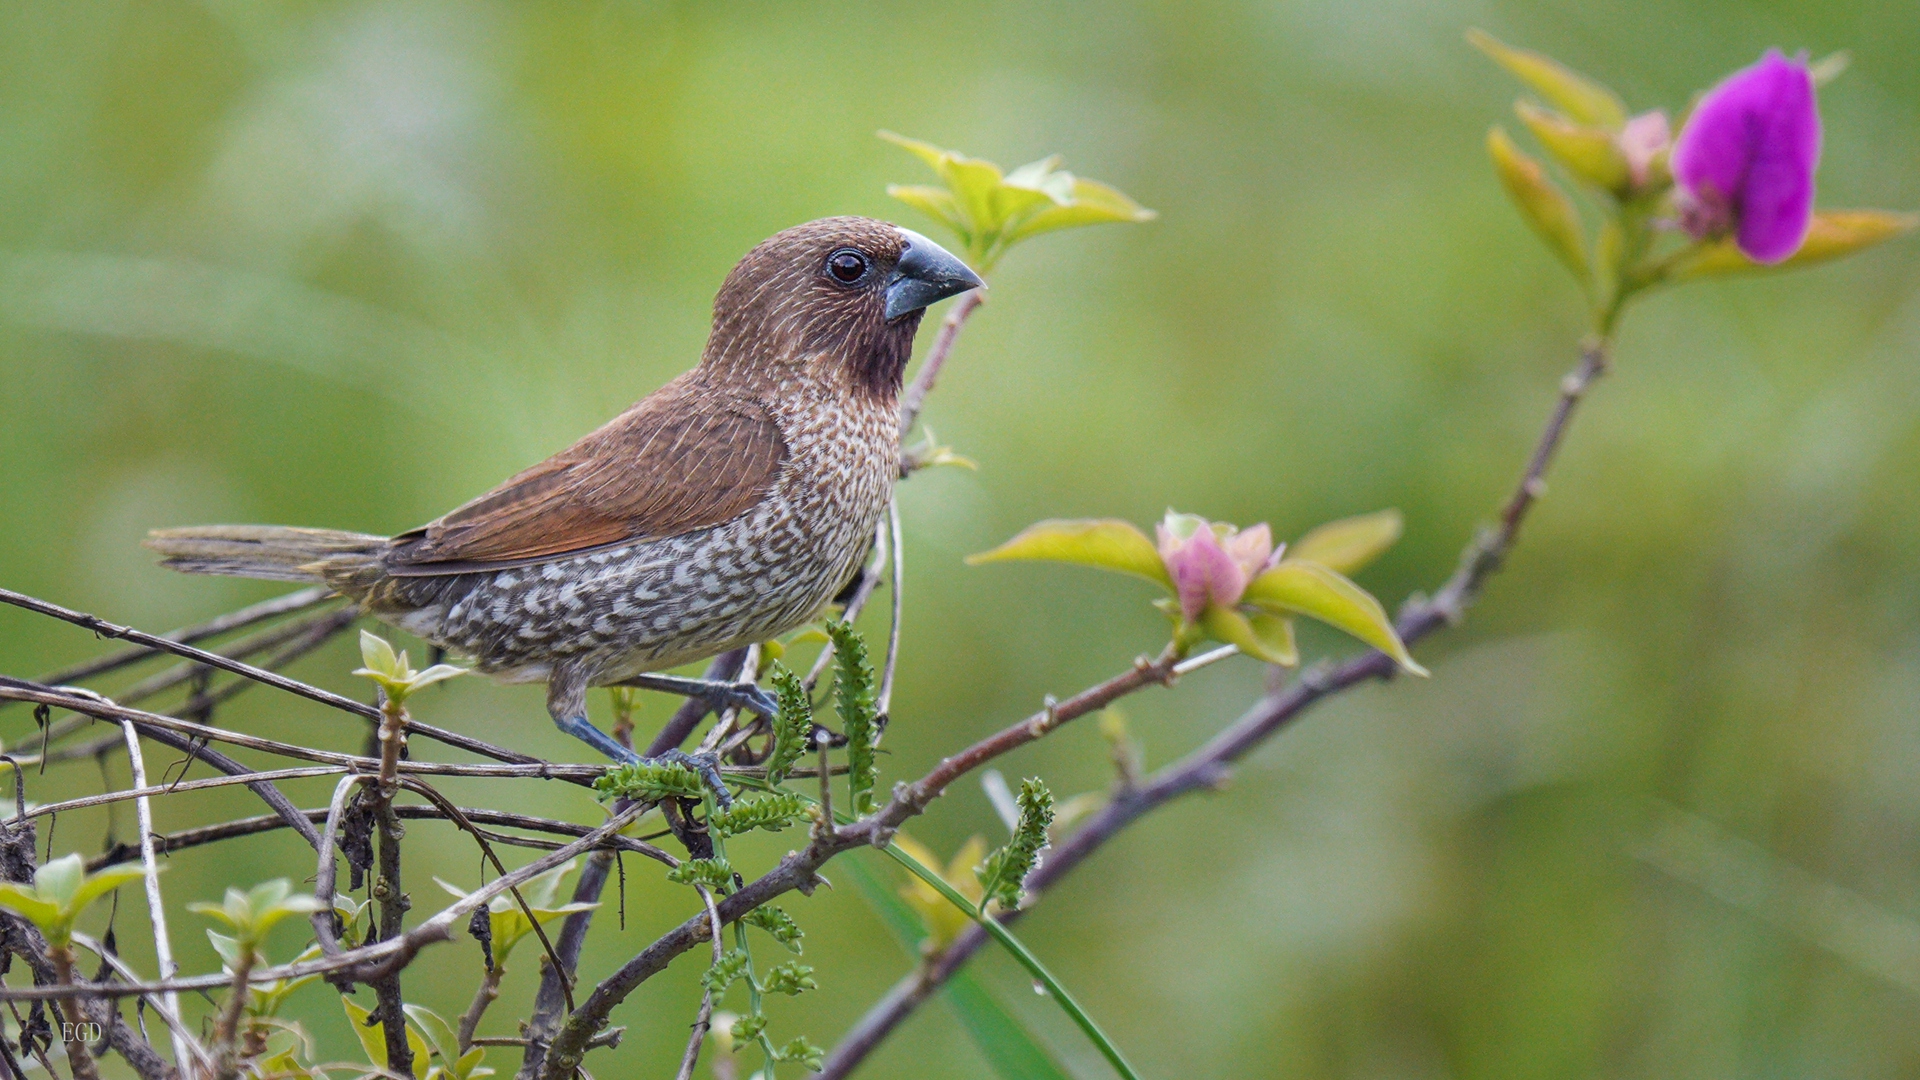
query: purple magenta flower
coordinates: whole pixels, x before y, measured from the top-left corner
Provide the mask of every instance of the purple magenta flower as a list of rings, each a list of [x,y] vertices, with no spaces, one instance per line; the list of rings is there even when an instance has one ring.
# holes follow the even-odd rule
[[[1772,49],[1759,62],[1726,78],[1703,97],[1678,137],[1671,159],[1682,226],[1697,239],[1732,232],[1740,250],[1763,265],[1780,262],[1796,252],[1809,232],[1814,196],[1814,174],[1820,154],[1821,128],[1811,73],[1803,59],[1790,60]]]
[[[1272,564],[1274,552],[1271,530],[1263,523],[1242,531],[1192,515],[1170,513],[1157,528],[1159,553],[1177,593],[1183,614],[1188,621],[1197,620],[1210,605],[1230,609],[1240,602],[1249,581]]]

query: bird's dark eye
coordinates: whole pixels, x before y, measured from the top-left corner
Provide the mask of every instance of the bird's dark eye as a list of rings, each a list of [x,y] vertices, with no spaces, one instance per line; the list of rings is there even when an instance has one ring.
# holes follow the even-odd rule
[[[838,282],[848,285],[856,284],[866,276],[870,268],[870,263],[867,257],[858,251],[850,249],[841,249],[830,255],[826,264],[827,271]]]

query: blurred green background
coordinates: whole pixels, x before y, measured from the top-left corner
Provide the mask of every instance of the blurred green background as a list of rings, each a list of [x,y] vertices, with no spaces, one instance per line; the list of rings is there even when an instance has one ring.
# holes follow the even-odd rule
[[[930,181],[921,163],[872,136],[881,126],[1012,165],[1053,152],[1160,211],[1158,222],[1045,236],[1006,258],[924,418],[981,471],[937,470],[906,483],[907,645],[885,770],[895,778],[1158,647],[1165,627],[1143,587],[1063,567],[960,564],[1039,516],[1156,517],[1169,505],[1292,535],[1321,520],[1390,505],[1406,511],[1407,540],[1364,579],[1388,601],[1436,584],[1515,478],[1584,324],[1577,291],[1504,201],[1481,149],[1517,87],[1461,39],[1473,24],[1610,80],[1636,108],[1669,107],[1770,47],[1854,51],[1852,70],[1824,92],[1823,205],[1920,207],[1920,22],[1909,2],[1599,3],[734,4],[136,3],[0,7],[0,584],[157,631],[275,594],[274,585],[169,575],[137,546],[148,527],[244,520],[393,532],[425,521],[586,432],[696,360],[718,281],[755,241],[824,214],[868,213],[934,232],[883,185]],[[1365,688],[1315,712],[1245,764],[1228,790],[1175,805],[1113,843],[1028,919],[1024,933],[1149,1075],[1242,1077],[1913,1076],[1920,1062],[1920,610],[1920,245],[1907,240],[1827,269],[1669,291],[1637,305],[1518,552],[1466,626],[1421,648],[1434,679]],[[910,963],[845,879],[794,903],[823,990],[774,1007],[774,1033],[830,1044]],[[1241,660],[1124,704],[1153,762],[1166,762],[1230,720],[1261,685],[1257,666]],[[547,723],[538,689],[462,680],[420,702],[421,718],[548,755],[586,759]],[[695,1004],[700,960],[687,957],[615,1014],[631,1032],[598,1076],[668,1076]],[[173,904],[313,865],[297,838],[277,834],[177,856],[164,883]],[[600,918],[585,963],[593,978],[693,909],[685,891],[629,860],[624,920]],[[976,1077],[985,1066],[950,1013],[930,1007],[872,1060],[866,1076]],[[226,726],[356,749],[360,733],[318,707],[256,691],[217,714]],[[82,631],[0,610],[0,671],[29,676],[103,649]],[[1108,784],[1104,747],[1088,723],[1004,763],[1067,794]],[[1105,1067],[1004,957],[984,956],[978,972],[1082,1076]],[[456,1014],[479,976],[475,945],[435,949],[409,977],[410,997]],[[477,858],[443,826],[419,823],[410,888],[431,911],[430,871],[471,886]],[[601,814],[579,789],[527,780],[456,796],[591,823]],[[939,852],[1001,827],[972,783],[912,829]],[[162,830],[259,812],[234,788],[160,801]],[[310,986],[294,1005],[332,1060],[354,1052],[331,990]],[[537,950],[525,945],[485,1030],[508,1035],[531,989]],[[38,802],[100,790],[101,769],[80,762],[28,777]],[[360,695],[345,639],[293,673]],[[62,815],[54,850],[99,850],[106,814]],[[118,930],[131,960],[152,970],[138,891],[123,895]],[[216,969],[197,918],[173,913],[188,969]],[[30,717],[0,712],[0,741],[32,744]],[[323,805],[327,779],[289,790]]]

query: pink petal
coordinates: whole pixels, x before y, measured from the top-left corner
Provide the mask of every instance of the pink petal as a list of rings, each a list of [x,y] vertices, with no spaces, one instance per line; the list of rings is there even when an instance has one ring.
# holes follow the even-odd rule
[[[1243,578],[1249,580],[1266,568],[1272,556],[1274,547],[1270,528],[1265,522],[1230,535],[1224,545],[1226,552],[1232,557],[1242,573]]]
[[[1632,117],[1617,136],[1617,143],[1628,167],[1631,182],[1636,188],[1646,184],[1653,159],[1669,146],[1671,136],[1668,119],[1664,112],[1657,110]]]
[[[1246,578],[1234,560],[1220,545],[1211,528],[1203,526],[1184,542],[1172,537],[1175,547],[1162,556],[1175,585],[1183,614],[1189,621],[1198,619],[1210,602],[1230,606],[1238,601],[1245,588]],[[1163,545],[1171,535],[1162,530]]]
[[[1676,142],[1672,162],[1676,182],[1681,188],[1683,222],[1697,237],[1732,229],[1740,249],[1757,262],[1774,264],[1798,251],[1810,225],[1814,194],[1814,174],[1820,154],[1821,127],[1812,79],[1806,64],[1771,50],[1757,63],[1730,76],[1702,97]]]

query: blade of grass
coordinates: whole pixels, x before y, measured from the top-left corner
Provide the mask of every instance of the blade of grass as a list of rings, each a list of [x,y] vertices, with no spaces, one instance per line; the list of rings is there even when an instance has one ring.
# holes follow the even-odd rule
[[[1005,1007],[984,984],[962,969],[949,980],[942,996],[1000,1080],[1072,1080],[1053,1056],[1020,1019]],[[913,910],[888,885],[864,865],[864,856],[850,860],[845,866],[860,893],[912,959],[921,960],[918,949],[922,928]]]

